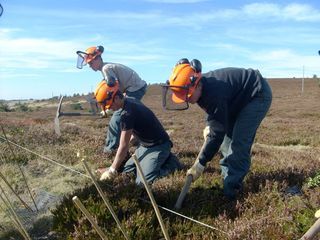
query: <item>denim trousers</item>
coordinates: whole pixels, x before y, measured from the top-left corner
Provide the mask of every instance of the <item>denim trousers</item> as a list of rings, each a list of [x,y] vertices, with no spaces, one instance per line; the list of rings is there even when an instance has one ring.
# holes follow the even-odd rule
[[[144,147],[140,145],[136,150],[135,154],[138,159],[144,175],[147,182],[150,183],[154,181],[159,178],[166,176],[171,173],[178,169],[181,169],[181,165],[175,155],[170,152],[172,144],[170,140],[166,142],[152,147]],[[141,176],[137,174],[135,162],[131,157],[125,164],[123,172],[133,172],[136,176],[136,183],[141,185],[142,181]]]
[[[121,109],[119,110],[114,112],[109,122],[108,129],[106,135],[105,145],[104,148],[104,152],[110,152],[114,151],[118,148],[120,140],[121,129],[120,128],[120,119]],[[134,92],[131,92],[127,91],[126,93],[126,97],[128,98],[135,99],[140,101],[145,94],[146,92],[147,85],[145,85],[145,86],[138,90]]]
[[[249,171],[251,163],[251,150],[258,127],[266,115],[270,107],[272,100],[272,94],[270,86],[265,79],[263,78],[261,91],[243,108],[237,116],[231,134],[231,136],[225,135],[224,140],[220,147],[223,157],[220,161],[221,173],[224,180],[224,195],[230,199],[234,199],[238,191],[241,191],[243,179]]]

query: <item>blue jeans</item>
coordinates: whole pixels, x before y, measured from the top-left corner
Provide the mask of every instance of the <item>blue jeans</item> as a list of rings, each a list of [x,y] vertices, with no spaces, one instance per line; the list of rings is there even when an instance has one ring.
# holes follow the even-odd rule
[[[258,127],[266,115],[270,107],[272,100],[272,93],[268,83],[264,78],[262,84],[262,90],[241,110],[236,119],[231,133],[225,136],[224,140],[220,148],[223,157],[220,161],[220,164],[224,181],[224,195],[231,199],[235,198],[238,191],[242,190],[242,183],[244,178],[249,171],[251,163],[251,149]]]
[[[165,143],[151,147],[146,147],[140,146],[136,149],[135,154],[138,159],[147,182],[150,183],[157,179],[168,175],[176,170],[181,169],[181,166],[176,156],[171,153],[171,141],[164,142]],[[135,162],[131,157],[125,164],[123,172],[133,172],[137,175]],[[139,184],[143,182],[139,174],[136,178],[136,183]]]
[[[121,109],[119,110],[114,112],[109,122],[108,131],[107,129],[105,144],[104,148],[104,152],[111,152],[116,151],[119,145],[121,131],[120,126],[120,117]],[[140,101],[145,94],[146,92],[147,85],[145,85],[145,86],[138,90],[134,92],[131,92],[127,91],[126,93],[126,97],[129,98],[135,99]]]

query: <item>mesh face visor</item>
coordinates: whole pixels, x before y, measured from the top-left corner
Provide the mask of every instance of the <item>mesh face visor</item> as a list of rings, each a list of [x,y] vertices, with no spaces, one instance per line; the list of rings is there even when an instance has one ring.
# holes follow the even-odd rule
[[[88,54],[84,52],[80,51],[78,51],[76,52],[78,56],[77,61],[77,68],[81,69],[88,63],[85,60]]]
[[[177,86],[166,84],[167,85],[162,85],[162,105],[164,109],[169,110],[185,110],[189,108],[188,99],[189,87],[187,86]],[[182,101],[180,102],[182,103],[177,103],[173,101],[173,93],[175,92],[179,92],[180,97],[184,100]]]

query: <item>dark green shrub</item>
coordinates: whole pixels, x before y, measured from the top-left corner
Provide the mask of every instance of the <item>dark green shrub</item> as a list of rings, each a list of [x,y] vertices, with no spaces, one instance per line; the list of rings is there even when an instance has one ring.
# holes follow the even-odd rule
[[[82,103],[73,103],[75,104],[71,104],[71,108],[74,110],[83,110],[83,108],[81,104]]]
[[[0,102],[0,112],[10,112],[11,110],[9,107],[9,105],[3,102]]]
[[[14,106],[16,110],[16,111],[21,112],[30,112],[33,110],[25,103],[18,103]]]

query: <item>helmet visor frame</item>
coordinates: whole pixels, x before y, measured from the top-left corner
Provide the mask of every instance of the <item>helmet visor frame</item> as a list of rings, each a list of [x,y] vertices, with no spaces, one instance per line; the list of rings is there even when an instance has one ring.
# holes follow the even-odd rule
[[[169,110],[187,110],[189,107],[188,99],[190,94],[189,93],[189,87],[188,85],[184,86],[179,86],[175,85],[165,84],[166,85],[162,85],[162,105],[164,109]]]
[[[84,60],[86,59],[88,54],[84,52],[80,51],[78,51],[76,52],[78,56],[77,61],[77,68],[82,69],[84,65],[85,66],[87,63],[88,62]]]

